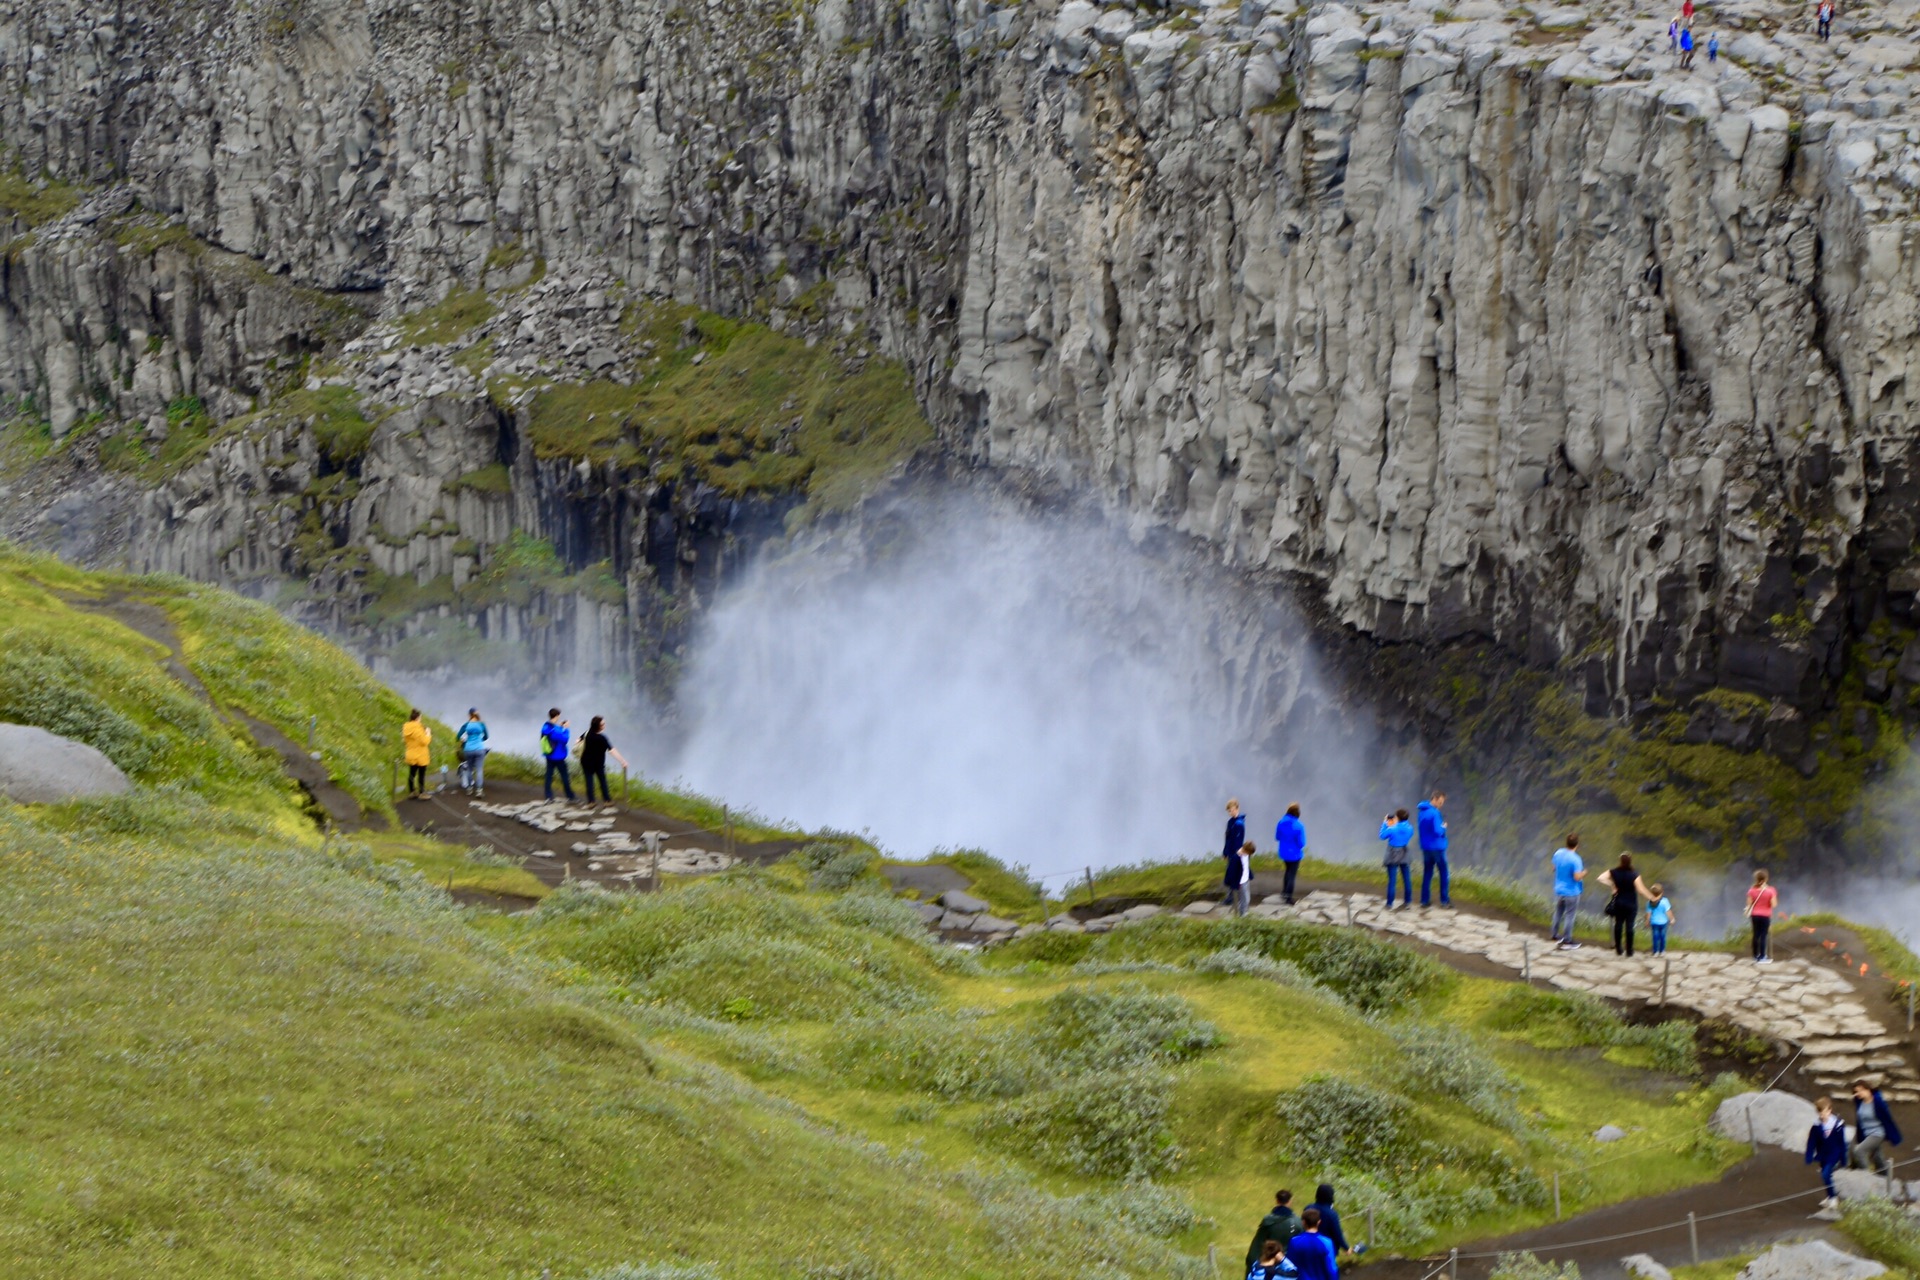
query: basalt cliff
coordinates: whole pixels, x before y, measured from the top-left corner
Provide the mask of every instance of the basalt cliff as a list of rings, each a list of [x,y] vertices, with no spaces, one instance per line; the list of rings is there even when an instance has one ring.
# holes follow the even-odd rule
[[[3,512],[11,532],[79,556],[244,585],[430,655],[506,640],[551,659],[643,673],[731,562],[930,453],[1088,500],[1139,531],[1181,534],[1250,576],[1293,584],[1331,626],[1369,639],[1421,723],[1461,726],[1486,707],[1479,673],[1446,674],[1447,653],[1473,647],[1550,678],[1583,715],[1762,754],[1804,778],[1875,747],[1918,689],[1915,408],[1920,292],[1911,3],[1853,5],[1824,43],[1799,5],[1743,0],[1704,6],[1694,29],[1719,55],[1681,68],[1655,8],[1413,3],[1176,5],[926,0],[132,3],[0,0],[0,391],[12,408]]]

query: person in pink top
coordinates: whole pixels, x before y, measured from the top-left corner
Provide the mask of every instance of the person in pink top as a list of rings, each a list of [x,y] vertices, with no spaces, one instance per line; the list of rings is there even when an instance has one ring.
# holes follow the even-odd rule
[[[1761,870],[1754,873],[1752,888],[1748,889],[1746,913],[1752,924],[1752,946],[1754,961],[1759,964],[1772,964],[1769,948],[1769,933],[1778,898],[1777,891],[1770,885],[1768,872]]]

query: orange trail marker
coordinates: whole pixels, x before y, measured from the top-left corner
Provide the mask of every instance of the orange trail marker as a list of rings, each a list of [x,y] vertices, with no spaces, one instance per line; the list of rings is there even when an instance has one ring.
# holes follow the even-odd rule
[[[1869,969],[1869,965],[1865,963],[1860,965],[1859,972],[1861,977],[1867,976]]]
[[[1837,943],[1832,940],[1826,940],[1822,942],[1823,948],[1830,950],[1836,949]]]

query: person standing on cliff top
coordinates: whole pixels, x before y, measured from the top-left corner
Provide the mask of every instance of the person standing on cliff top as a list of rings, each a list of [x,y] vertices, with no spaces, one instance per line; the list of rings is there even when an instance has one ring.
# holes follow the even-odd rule
[[[1435,791],[1429,800],[1419,803],[1417,825],[1418,837],[1423,856],[1421,903],[1423,909],[1431,906],[1431,893],[1437,869],[1439,881],[1439,902],[1442,907],[1450,907],[1450,876],[1447,857],[1448,843],[1447,825],[1442,811],[1446,798],[1443,792]]]
[[[1821,0],[1816,10],[1818,39],[1826,43],[1830,38],[1831,26],[1834,14],[1834,6],[1831,0]]]
[[[1387,875],[1386,906],[1390,911],[1394,907],[1396,875],[1404,887],[1402,909],[1411,908],[1412,899],[1409,846],[1413,840],[1414,829],[1406,809],[1401,808],[1384,816],[1378,837],[1386,843],[1384,862]]]
[[[1677,18],[1670,20],[1668,31],[1670,52],[1678,53],[1678,40],[1679,24]]]
[[[1695,46],[1692,32],[1690,28],[1682,27],[1680,34],[1680,69],[1690,70],[1693,61]]]
[[[1585,871],[1583,861],[1577,851],[1579,840],[1578,834],[1568,833],[1564,846],[1553,854],[1554,894],[1551,937],[1565,950],[1578,949],[1574,934]]]
[[[1688,29],[1692,27],[1695,14],[1695,6],[1693,0],[1683,0],[1680,15],[1680,20],[1683,27]]]
[[[1717,32],[1710,35],[1707,45],[1707,50],[1710,66],[1717,66],[1719,47]]]
[[[1283,900],[1288,905],[1294,905],[1297,875],[1306,847],[1306,834],[1299,803],[1291,803],[1277,824],[1275,833],[1279,857],[1284,868]]]

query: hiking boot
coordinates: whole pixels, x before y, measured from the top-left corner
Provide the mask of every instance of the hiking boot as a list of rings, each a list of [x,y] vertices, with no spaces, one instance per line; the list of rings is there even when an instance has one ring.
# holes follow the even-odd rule
[[[1576,941],[1570,939],[1563,941],[1560,945],[1560,949],[1565,950],[1576,950],[1580,948],[1581,944]]]

